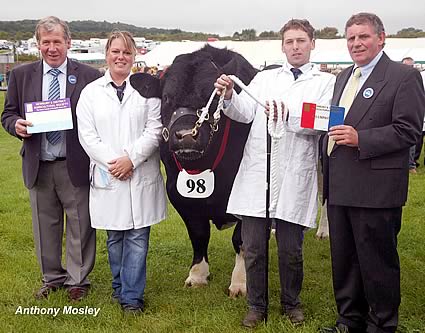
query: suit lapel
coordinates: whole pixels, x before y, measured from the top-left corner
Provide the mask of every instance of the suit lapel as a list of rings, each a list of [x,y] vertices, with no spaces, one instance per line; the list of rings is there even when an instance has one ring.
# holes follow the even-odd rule
[[[366,114],[369,110],[376,98],[387,83],[385,79],[385,74],[389,61],[389,59],[384,52],[381,58],[376,65],[372,72],[359,91],[354,100],[352,106],[352,111],[350,111],[345,119],[345,124],[350,125],[356,127]],[[370,98],[366,98],[362,95],[366,89],[373,89],[373,94]]]
[[[337,80],[336,84],[334,88],[334,93],[332,101],[332,105],[338,105],[345,87],[351,75],[353,69],[353,65],[346,70],[340,74],[342,76]]]
[[[70,59],[68,58],[67,70],[66,85],[66,97],[70,99],[78,82],[78,64]]]
[[[344,71],[340,73],[337,80],[334,89],[334,91],[331,105],[338,105],[345,87],[351,75],[354,66],[351,66]],[[326,134],[325,138],[324,143],[325,141],[325,147],[329,146],[328,145],[329,138]],[[338,145],[334,144],[332,151],[338,148]],[[327,154],[326,150],[325,150],[324,154]]]
[[[31,90],[33,95],[33,99],[29,99],[28,101],[41,101],[42,99],[42,90],[43,74],[43,70],[42,61],[39,61],[33,64],[33,75],[30,75],[29,85],[30,89]]]

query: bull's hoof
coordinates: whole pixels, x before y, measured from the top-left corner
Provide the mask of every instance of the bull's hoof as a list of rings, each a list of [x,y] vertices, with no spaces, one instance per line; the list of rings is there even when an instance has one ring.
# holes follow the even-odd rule
[[[322,230],[318,229],[316,233],[315,238],[319,240],[324,240],[329,238],[329,232],[326,230]]]
[[[244,284],[233,284],[229,286],[228,291],[228,295],[230,298],[235,299],[240,296],[243,297],[247,296],[246,295],[246,285]]]
[[[205,281],[195,280],[191,279],[190,275],[185,281],[185,287],[190,287],[197,288],[204,287],[208,285],[208,281],[206,279]]]
[[[190,270],[189,275],[185,282],[185,286],[188,287],[202,287],[208,285],[208,278],[210,274],[209,271],[209,266],[205,259],[203,259],[200,263],[193,265],[191,269]]]

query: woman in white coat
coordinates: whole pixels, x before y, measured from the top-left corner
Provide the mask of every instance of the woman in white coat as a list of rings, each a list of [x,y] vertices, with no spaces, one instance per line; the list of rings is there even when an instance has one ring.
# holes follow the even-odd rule
[[[99,229],[106,229],[108,235],[107,244],[109,261],[112,274],[113,299],[119,301],[124,311],[142,311],[144,306],[144,291],[146,283],[146,260],[149,242],[150,226],[159,222],[166,217],[166,200],[164,184],[160,169],[159,147],[160,133],[162,126],[160,120],[160,99],[155,98],[145,99],[128,82],[136,51],[135,43],[129,32],[112,32],[106,44],[106,58],[108,69],[104,76],[86,86],[82,93],[77,107],[78,131],[81,144],[90,158],[90,211],[92,227]]]
[[[276,236],[278,251],[282,313],[286,315],[294,325],[301,323],[304,319],[300,298],[303,276],[303,267],[302,244],[305,229],[314,227],[317,213],[317,178],[318,144],[320,132],[300,127],[303,101],[320,105],[330,105],[335,77],[330,74],[320,72],[315,65],[309,62],[310,52],[314,49],[313,28],[307,20],[292,19],[282,29],[282,49],[288,61],[280,68],[261,72],[256,75],[249,86],[249,90],[262,101],[282,99],[289,112],[289,117],[283,123],[284,133],[278,144],[277,157],[276,172],[271,182],[275,187],[271,186],[270,207],[266,207],[266,117],[264,108],[257,104],[244,92],[239,95],[232,92],[233,82],[225,75],[218,79],[215,85],[221,92],[227,87],[225,99],[229,99],[225,114],[238,122],[253,123],[246,143],[242,160],[233,185],[226,212],[242,216],[242,236],[247,276],[247,294],[249,310],[241,324],[251,328],[267,318],[267,284],[265,280],[267,269],[267,242],[269,234],[265,217],[267,208],[270,215],[276,222]]]

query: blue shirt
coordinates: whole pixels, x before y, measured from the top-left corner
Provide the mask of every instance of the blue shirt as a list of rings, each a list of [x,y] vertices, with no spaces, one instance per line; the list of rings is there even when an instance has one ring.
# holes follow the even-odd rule
[[[41,147],[40,160],[47,161],[55,160],[58,157],[66,157],[66,139],[65,132],[61,130],[61,137],[58,143],[53,145],[48,141],[46,137],[46,133],[42,133],[41,143]],[[48,94],[50,83],[54,77],[48,71],[53,68],[44,61],[43,62],[43,69],[42,92],[42,101],[48,100]],[[66,87],[67,65],[67,58],[64,63],[57,68],[62,72],[58,75],[58,79],[60,87],[60,97],[61,99],[66,97]]]

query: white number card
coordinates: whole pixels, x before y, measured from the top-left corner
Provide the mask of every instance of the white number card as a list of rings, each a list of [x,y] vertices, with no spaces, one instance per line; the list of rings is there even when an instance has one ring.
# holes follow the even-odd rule
[[[201,173],[197,174],[189,174],[184,170],[180,171],[177,180],[177,190],[183,197],[200,199],[209,197],[213,193],[214,189],[214,181],[215,183],[214,173],[209,168]]]

